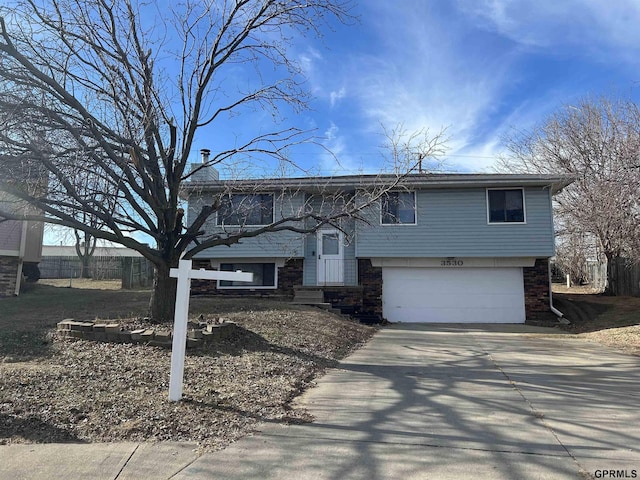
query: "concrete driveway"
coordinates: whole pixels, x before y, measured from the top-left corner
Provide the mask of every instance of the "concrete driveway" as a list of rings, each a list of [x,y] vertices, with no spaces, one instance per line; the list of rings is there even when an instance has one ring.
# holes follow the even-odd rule
[[[0,478],[97,479],[327,479],[539,479],[640,478],[640,359],[571,337],[555,335],[555,331],[515,325],[404,325],[382,329],[367,346],[345,360],[340,369],[332,370],[298,402],[316,418],[315,423],[290,426],[267,424],[256,435],[244,438],[223,451],[197,457],[189,444],[8,445],[0,448]]]
[[[340,369],[331,372],[299,401],[317,418],[313,424],[287,427],[276,425],[266,426],[260,434],[242,440],[221,452],[203,456],[175,477],[179,479],[248,479],[252,478],[345,479],[495,479],[640,478],[640,359],[579,340],[552,335],[554,331],[521,326],[404,325],[384,329],[364,348],[344,361]]]

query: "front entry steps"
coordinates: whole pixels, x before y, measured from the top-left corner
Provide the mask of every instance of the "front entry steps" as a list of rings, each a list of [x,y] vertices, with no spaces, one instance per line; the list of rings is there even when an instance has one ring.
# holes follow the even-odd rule
[[[303,288],[299,287],[294,287],[294,297],[292,301],[293,304],[308,305],[314,306],[340,314],[340,310],[334,309],[331,303],[324,301],[324,291],[320,288],[311,288],[307,287]]]
[[[320,304],[324,303],[324,291],[320,288],[306,288],[294,287],[294,294],[293,303],[304,304]]]
[[[348,316],[366,324],[379,324],[383,323],[382,318],[377,314],[361,311],[361,305],[348,304],[325,302],[325,293],[331,298],[331,294],[324,291],[327,287],[304,286],[294,286],[294,297],[292,301],[293,304],[307,305],[314,306],[325,309],[334,313]],[[334,287],[328,287],[330,289],[336,288]]]

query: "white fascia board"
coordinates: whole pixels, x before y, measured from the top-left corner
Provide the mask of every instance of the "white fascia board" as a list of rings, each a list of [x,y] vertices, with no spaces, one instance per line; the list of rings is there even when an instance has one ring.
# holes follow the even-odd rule
[[[371,258],[372,266],[376,267],[439,268],[445,267],[452,268],[485,268],[508,267],[533,267],[537,257],[490,257],[486,258],[478,257],[445,257],[423,258],[399,258],[388,257],[384,258]]]

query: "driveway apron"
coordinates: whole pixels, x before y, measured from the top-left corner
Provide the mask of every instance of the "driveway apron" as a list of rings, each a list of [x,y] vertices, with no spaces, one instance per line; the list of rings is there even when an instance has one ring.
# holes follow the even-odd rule
[[[640,476],[640,358],[554,333],[558,331],[515,325],[456,325],[400,324],[381,330],[368,345],[343,361],[338,369],[333,369],[299,400],[295,408],[306,408],[316,420],[310,424],[285,426],[269,423],[254,435],[243,439],[219,453],[205,454],[174,477],[176,479],[273,479],[277,478],[320,479],[416,479],[420,478],[555,479],[603,478],[602,472]]]

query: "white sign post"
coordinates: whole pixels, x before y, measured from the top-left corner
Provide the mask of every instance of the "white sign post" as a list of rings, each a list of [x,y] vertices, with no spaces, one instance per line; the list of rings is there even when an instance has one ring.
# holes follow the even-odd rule
[[[182,397],[185,352],[186,348],[188,315],[191,279],[223,280],[249,282],[253,281],[253,274],[241,272],[227,272],[207,270],[192,270],[192,260],[180,260],[178,268],[170,268],[170,277],[177,278],[177,287],[172,346],[169,398],[172,401],[179,401]]]

